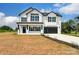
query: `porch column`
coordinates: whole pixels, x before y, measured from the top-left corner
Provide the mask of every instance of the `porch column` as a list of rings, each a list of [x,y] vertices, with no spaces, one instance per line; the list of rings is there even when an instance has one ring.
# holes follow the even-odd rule
[[[61,26],[58,26],[58,34],[61,34]]]
[[[26,34],[28,34],[29,28],[29,26],[27,24]]]
[[[24,34],[21,32],[23,31],[22,26],[19,26],[20,32],[20,34]]]
[[[45,26],[41,25],[41,34],[44,34],[44,27]]]
[[[18,32],[20,32],[18,28],[17,34],[21,34]]]

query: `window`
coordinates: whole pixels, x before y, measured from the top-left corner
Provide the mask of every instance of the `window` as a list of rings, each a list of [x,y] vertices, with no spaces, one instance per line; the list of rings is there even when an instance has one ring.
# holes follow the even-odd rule
[[[21,21],[23,22],[27,21],[27,18],[25,17],[21,17]]]
[[[31,21],[39,21],[39,15],[37,14],[31,14]]]
[[[48,17],[48,22],[56,22],[56,17]]]
[[[29,31],[40,31],[41,29],[41,27],[33,26],[29,26]]]

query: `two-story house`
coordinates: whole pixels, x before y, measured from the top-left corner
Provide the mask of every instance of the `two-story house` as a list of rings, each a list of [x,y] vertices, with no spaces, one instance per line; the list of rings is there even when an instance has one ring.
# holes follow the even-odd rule
[[[59,15],[59,14],[52,11],[48,12],[42,12],[39,10],[38,10],[35,8],[30,7],[29,9],[28,7],[28,9],[24,11],[19,14],[19,21],[17,22],[18,28],[18,34],[29,34],[33,35],[31,34],[35,35],[48,34],[60,34],[61,32],[61,15]]]

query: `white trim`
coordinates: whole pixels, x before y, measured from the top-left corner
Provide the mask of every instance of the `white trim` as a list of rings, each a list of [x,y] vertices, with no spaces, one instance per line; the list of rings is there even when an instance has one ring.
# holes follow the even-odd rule
[[[34,10],[32,11],[26,15],[26,11],[24,14],[21,14],[22,17],[26,17],[27,15],[27,22],[42,22],[44,24],[31,24],[33,23],[29,24],[31,23],[27,24],[28,23],[24,24],[19,24],[19,27],[18,34],[25,34],[23,33],[22,32],[22,26],[27,26],[27,25],[31,26],[29,25],[37,26],[35,25],[40,26],[42,25],[43,27],[41,30],[42,31],[29,31],[29,27],[28,30],[26,28],[26,34],[31,34],[29,35],[34,34],[32,35],[37,34],[41,34],[39,35],[44,34],[44,27],[53,27],[57,27],[57,34],[60,34],[61,32],[61,17],[57,16],[55,13],[51,13],[47,15],[49,16],[44,16],[39,12],[36,10]],[[30,19],[31,15],[32,14],[34,14],[32,13],[40,15],[39,16],[39,21],[30,21],[31,17]],[[56,22],[48,22],[48,17],[53,17],[51,16],[56,17]],[[52,32],[52,34],[53,34],[53,33]]]
[[[34,35],[38,34],[36,35],[40,34],[40,36],[42,32],[43,34],[43,29],[42,29],[39,31],[29,31],[29,26],[40,26],[41,28],[41,25],[29,25],[28,26],[28,31],[26,27],[26,33],[22,33],[22,27],[24,26],[24,27],[28,25],[26,25],[23,25],[19,26],[20,30],[19,28],[20,32],[20,33],[19,32],[18,30],[18,34],[21,34],[25,35],[26,34],[36,34]]]

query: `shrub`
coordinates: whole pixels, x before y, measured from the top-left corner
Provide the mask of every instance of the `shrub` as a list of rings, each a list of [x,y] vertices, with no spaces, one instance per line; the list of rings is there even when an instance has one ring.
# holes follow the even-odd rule
[[[3,26],[1,27],[0,28],[0,32],[10,32],[14,31],[11,27],[7,26]]]

